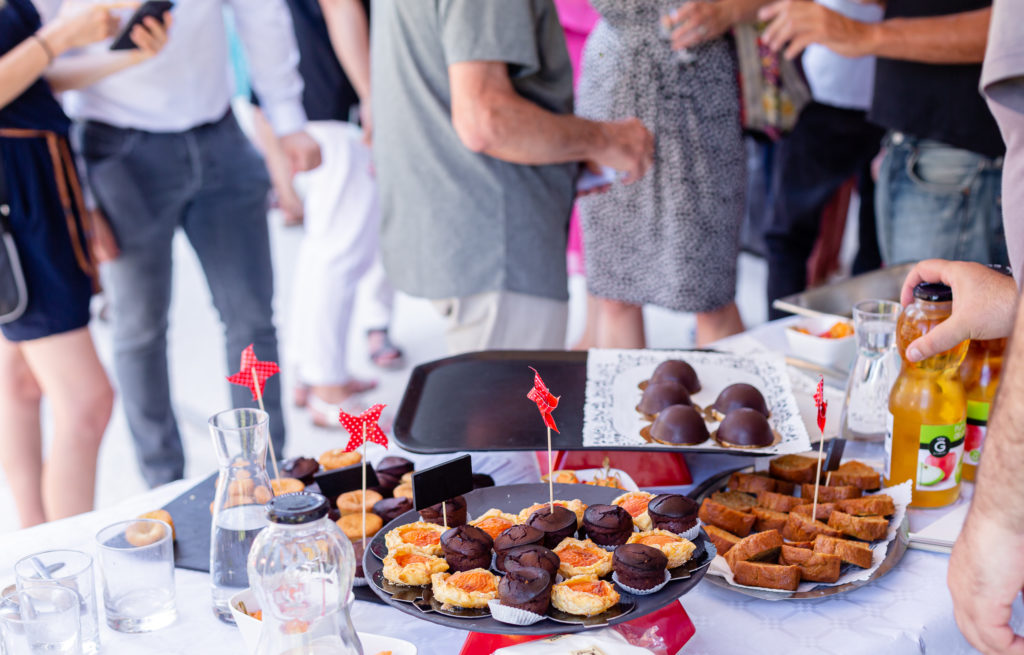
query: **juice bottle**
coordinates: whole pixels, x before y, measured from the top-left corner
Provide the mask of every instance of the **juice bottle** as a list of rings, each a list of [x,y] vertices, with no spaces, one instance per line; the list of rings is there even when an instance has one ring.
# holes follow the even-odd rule
[[[897,345],[903,361],[901,371],[891,391],[889,404],[890,425],[885,442],[885,484],[889,486],[909,480],[913,481],[912,507],[940,507],[954,502],[960,494],[961,464],[966,428],[966,396],[959,375],[959,369],[968,348],[967,340],[950,350],[916,363],[906,360],[906,349],[915,339],[927,333],[950,316],[952,307],[952,291],[947,285],[923,283],[914,288],[914,302],[905,308],[897,323]]]
[[[962,476],[964,480],[974,481],[987,428],[987,423],[991,405],[995,397],[1000,378],[1003,356],[1008,339],[971,340],[967,354],[960,368],[960,376],[965,389],[967,404],[967,422],[963,461]]]

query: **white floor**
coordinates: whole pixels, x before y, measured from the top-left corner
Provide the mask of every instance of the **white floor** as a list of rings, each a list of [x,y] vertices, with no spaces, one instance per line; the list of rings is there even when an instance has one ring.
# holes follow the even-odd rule
[[[174,296],[170,326],[169,351],[173,390],[179,422],[188,458],[187,476],[205,475],[217,468],[206,426],[207,417],[229,406],[225,378],[222,333],[194,254],[180,234],[175,244]],[[427,302],[400,296],[392,326],[393,338],[405,351],[408,365],[401,371],[381,373],[369,364],[358,307],[350,341],[357,375],[379,378],[381,385],[369,398],[397,409],[411,366],[444,356],[441,323]],[[137,472],[130,437],[123,414],[117,406],[101,451],[98,474],[97,507],[105,507],[146,488]],[[293,266],[302,230],[281,228],[278,216],[271,216],[275,270],[277,274],[277,319],[282,335],[287,328],[287,311]],[[305,412],[286,405],[289,443],[286,454],[314,456],[345,443],[343,431],[314,428]],[[740,260],[739,307],[748,326],[764,322],[767,313],[764,295],[765,265],[762,260],[744,254]],[[649,345],[658,348],[692,346],[694,317],[650,307],[646,312]],[[571,283],[570,344],[582,330],[584,311],[584,280],[574,278]],[[16,530],[18,524],[10,491],[0,471],[0,533]],[[109,325],[95,321],[94,334],[103,359],[109,370],[111,349]],[[289,389],[288,353],[282,352],[285,388]]]

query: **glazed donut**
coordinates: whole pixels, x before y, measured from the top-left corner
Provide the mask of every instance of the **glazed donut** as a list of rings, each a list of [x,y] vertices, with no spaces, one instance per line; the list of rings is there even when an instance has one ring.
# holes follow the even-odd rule
[[[255,487],[252,497],[252,502],[259,504],[265,504],[269,502],[273,496],[271,490],[264,486]]]
[[[400,479],[400,484],[410,484],[411,486],[412,481],[412,477],[416,471],[409,471],[402,475]]]
[[[137,521],[130,524],[125,531],[125,538],[131,546],[140,547],[147,546],[157,542],[163,538],[166,534],[169,526],[161,522],[149,521]],[[155,518],[157,517],[143,516],[142,518]],[[158,521],[164,521],[161,517]]]
[[[359,463],[362,459],[360,454],[356,452],[347,452],[343,449],[337,448],[325,452],[317,459],[324,470],[332,470],[347,467]]]
[[[336,523],[345,535],[352,541],[357,541],[362,539],[362,513],[343,515]],[[378,515],[368,512],[366,514],[366,538],[374,536],[383,526],[383,520]]]
[[[172,540],[176,538],[174,526],[174,523],[170,514],[167,510],[159,509],[139,515],[138,518],[145,519],[154,519],[162,521],[166,523],[170,526],[172,533]]]
[[[293,478],[279,478],[271,480],[271,485],[275,496],[291,493],[302,492],[305,488],[305,484],[300,480]]]
[[[364,507],[367,512],[371,512],[374,505],[384,498],[381,494],[369,488],[364,496],[362,490],[357,490],[344,493],[338,496],[336,500],[336,505],[342,516],[353,514],[361,514]]]
[[[402,483],[395,488],[392,493],[394,497],[405,497],[411,499],[413,498],[413,489],[411,483]]]

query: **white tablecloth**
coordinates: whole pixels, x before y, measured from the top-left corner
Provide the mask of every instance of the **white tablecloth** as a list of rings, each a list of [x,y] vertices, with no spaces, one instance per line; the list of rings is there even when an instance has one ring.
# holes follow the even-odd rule
[[[973,652],[961,636],[954,621],[946,581],[948,556],[911,549],[893,571],[862,589],[824,599],[796,601],[764,601],[703,583],[681,599],[698,632],[681,652],[687,655],[729,655],[741,652],[795,655],[905,655],[915,653],[954,655]],[[234,654],[244,652],[238,629],[220,622],[211,613],[208,575],[179,569],[176,573],[178,620],[172,627],[151,634],[127,635],[109,630],[101,620],[102,653],[113,655],[128,654],[180,655],[202,653]],[[24,555],[52,548],[75,548],[94,553],[94,534],[103,526],[162,506],[199,480],[178,482],[127,500],[115,507],[0,536],[0,588],[13,581],[13,564]],[[386,606],[356,601],[353,619],[359,631],[395,636],[416,643],[420,655],[455,655],[460,649],[466,633],[416,620]],[[716,472],[744,464],[745,458],[719,455],[689,458],[694,480],[700,481]],[[769,324],[747,334],[774,348],[785,349],[778,325]],[[1013,615],[1016,631],[1024,632],[1024,608],[1018,599]],[[926,522],[935,518],[935,511],[912,516],[912,524]],[[870,448],[855,454],[871,457]]]

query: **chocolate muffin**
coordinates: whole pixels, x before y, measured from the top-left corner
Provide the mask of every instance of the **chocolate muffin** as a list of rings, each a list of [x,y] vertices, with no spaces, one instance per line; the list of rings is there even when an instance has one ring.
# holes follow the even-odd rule
[[[701,389],[701,385],[694,369],[687,362],[680,360],[668,360],[658,365],[654,371],[650,379],[650,383],[673,382],[680,384],[691,394],[698,393]]]
[[[631,515],[619,505],[593,504],[588,506],[584,513],[583,526],[586,536],[600,546],[616,546],[625,544],[629,537],[633,532],[633,524]]]
[[[527,525],[534,527],[544,532],[544,546],[553,549],[565,538],[575,535],[577,528],[577,518],[575,512],[555,504],[553,513],[550,507],[546,505],[544,507],[534,512],[527,521]]]
[[[543,569],[525,567],[506,574],[498,584],[498,595],[499,601],[502,605],[527,611],[535,614],[544,615],[548,611],[553,581],[553,576]]]
[[[486,532],[470,525],[460,525],[443,533],[441,537],[441,545],[443,554],[452,572],[465,571],[477,568],[489,569],[491,562],[491,552],[493,545],[493,540]]]
[[[645,415],[654,416],[667,407],[673,405],[692,405],[689,393],[684,386],[675,382],[660,382],[649,384],[644,391],[637,409]]]
[[[482,488],[491,487],[495,487],[495,482],[492,476],[485,474],[474,473],[472,476],[473,486],[474,490]]]
[[[514,525],[503,531],[494,541],[494,550],[496,554],[496,567],[504,572],[503,566],[505,553],[516,547],[531,545],[543,545],[544,534],[541,530],[525,525]]]
[[[766,402],[761,392],[750,384],[742,383],[736,383],[725,388],[719,395],[714,403],[713,408],[722,415],[727,416],[733,411],[742,408],[753,409],[768,418],[769,414]]]
[[[661,494],[652,499],[648,505],[648,513],[652,521],[653,529],[662,529],[675,533],[680,534],[694,527],[697,523],[699,506],[696,502],[688,497],[677,494]]]
[[[553,580],[560,566],[560,558],[555,552],[543,546],[534,544],[532,545],[518,546],[503,552],[502,565],[497,567],[501,571],[508,572],[524,568],[540,568],[548,572]]]
[[[444,516],[440,503],[420,510],[419,512],[421,519],[425,522],[431,523],[439,525],[444,525],[444,519],[447,518],[447,527],[454,527],[462,525],[467,522],[467,507],[466,502],[463,496],[459,496],[445,501]]]
[[[373,513],[381,517],[385,524],[404,513],[413,509],[413,503],[411,499],[403,497],[389,498],[376,502],[373,507]]]
[[[662,410],[657,416],[650,428],[650,436],[658,441],[671,444],[690,445],[700,444],[707,440],[710,436],[709,432],[703,418],[699,412],[690,405],[672,405]]]
[[[279,470],[283,477],[288,477],[298,479],[308,486],[313,484],[314,474],[319,471],[320,465],[316,459],[301,457],[297,457],[288,459],[281,463]]]
[[[717,439],[721,442],[738,446],[751,447],[761,447],[771,445],[774,441],[774,436],[768,421],[764,415],[755,410],[747,408],[741,408],[730,412],[720,424],[717,433]]]
[[[382,493],[386,497],[391,496],[393,490],[400,482],[401,476],[414,470],[414,463],[402,457],[394,456],[387,456],[380,460],[375,469],[379,483],[375,489]]]
[[[613,554],[613,569],[619,582],[623,585],[639,590],[649,590],[664,582],[668,561],[667,556],[657,548],[641,544],[626,544],[616,549]]]

